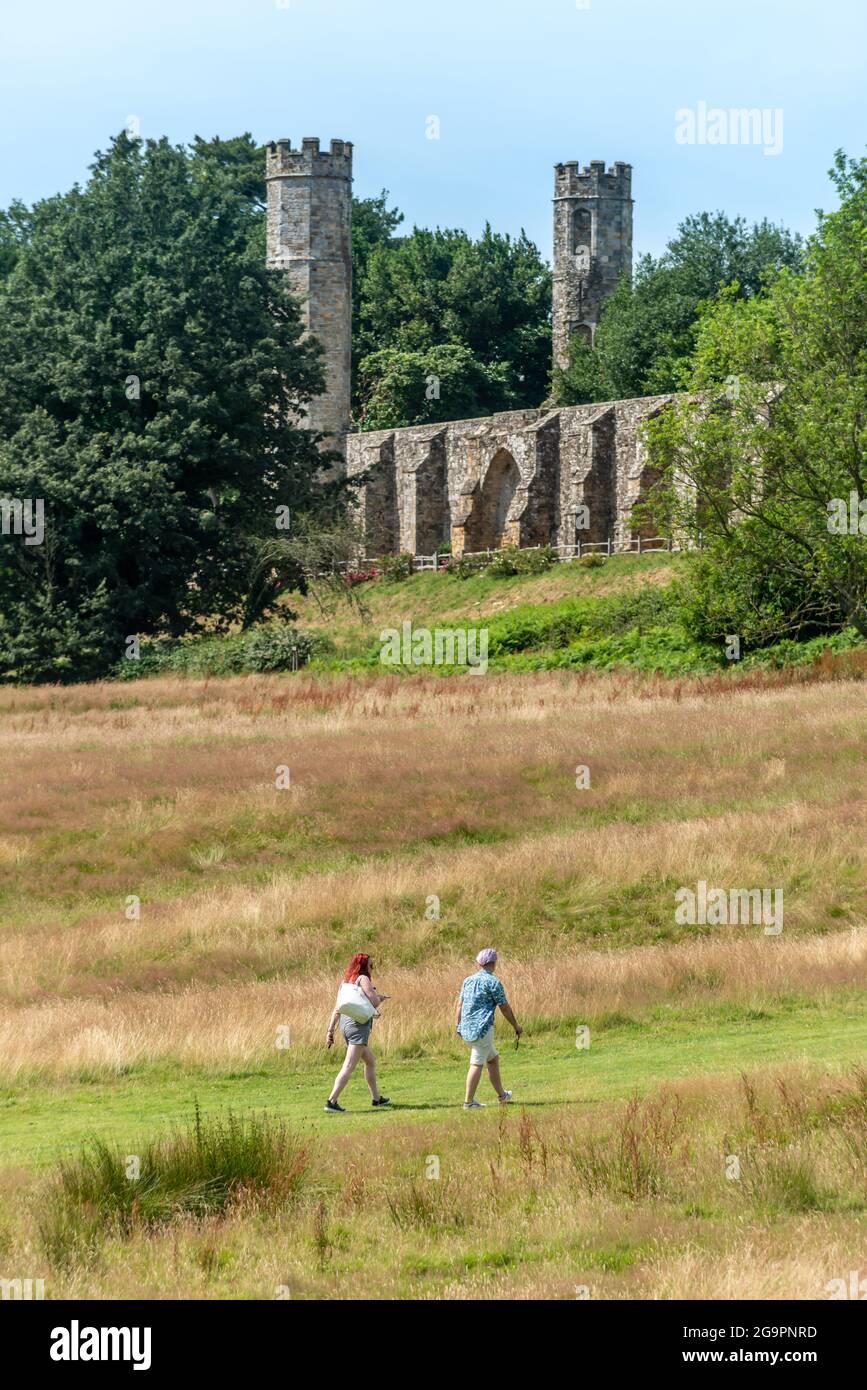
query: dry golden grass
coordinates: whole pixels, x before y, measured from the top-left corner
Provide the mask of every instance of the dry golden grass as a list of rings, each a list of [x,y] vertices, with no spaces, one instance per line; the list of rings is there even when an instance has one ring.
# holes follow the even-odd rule
[[[103,687],[79,710],[80,691],[57,692],[39,712],[16,709],[19,692],[0,693],[0,880],[11,920],[23,920],[20,901],[27,895],[27,930],[86,913],[112,896],[119,909],[130,891],[152,901],[200,887],[205,872],[217,888],[274,871],[308,872],[341,855],[397,857],[451,837],[517,836],[609,822],[715,819],[722,810],[788,810],[798,802],[832,804],[844,819],[861,800],[867,722],[864,689],[851,683],[714,697],[646,698],[614,684],[550,675],[530,680],[362,682],[349,688],[254,678],[212,684],[159,681],[123,689],[122,696],[141,702],[131,709],[112,710]],[[577,793],[573,773],[579,761],[591,768],[591,791]],[[274,774],[281,764],[291,767],[292,791],[277,791]]]
[[[296,876],[276,874],[262,887],[226,885],[168,903],[150,904],[136,879],[125,886],[143,893],[142,919],[129,922],[120,909],[62,927],[35,922],[6,933],[0,945],[0,991],[10,1003],[56,994],[112,994],[119,988],[158,988],[260,974],[306,975],[352,950],[352,941],[372,946],[388,974],[398,962],[419,959],[459,959],[467,954],[451,927],[489,903],[478,926],[514,955],[536,954],[542,948],[564,951],[579,944],[581,922],[603,916],[605,904],[637,883],[657,884],[661,918],[673,928],[675,887],[705,881],[729,886],[786,885],[785,934],[840,924],[826,914],[852,886],[852,904],[833,913],[856,926],[866,921],[860,891],[865,823],[863,802],[820,808],[798,802],[769,812],[656,822],[648,826],[613,824],[558,833],[525,835],[503,844],[422,850],[412,857]],[[533,901],[540,902],[543,889],[568,884],[570,901],[548,921],[533,920]],[[426,920],[425,903],[433,893],[449,904],[439,921]],[[658,927],[633,927],[638,940],[659,937]]]
[[[0,882],[12,913],[0,938],[0,1020],[8,1076],[34,1066],[60,1073],[90,1061],[108,1066],[166,1054],[211,1061],[258,1055],[262,1026],[291,1017],[300,1039],[317,1037],[338,964],[351,950],[370,945],[390,986],[407,1004],[379,1033],[385,1044],[415,1036],[441,1014],[442,996],[482,940],[495,939],[526,988],[526,1007],[548,1017],[573,1004],[569,991],[595,977],[579,950],[674,940],[674,891],[701,879],[729,887],[784,886],[786,942],[756,959],[757,977],[770,988],[778,959],[789,988],[804,977],[792,936],[863,925],[865,690],[852,683],[649,699],[617,682],[547,674],[535,679],[302,683],[262,677],[212,682],[157,681],[128,687],[0,692]],[[678,954],[598,957],[610,1008],[641,986],[611,984],[634,958],[647,978],[646,998],[666,995],[668,977],[685,969]],[[741,990],[741,964],[757,956],[745,927],[718,931],[712,950],[699,943],[691,970],[719,971],[726,989]],[[860,934],[835,936],[826,982],[850,983],[864,969]],[[570,958],[562,980],[539,959],[547,952]],[[292,767],[292,790],[276,790],[273,770],[283,762]],[[591,791],[573,786],[578,762],[591,766]],[[141,896],[141,920],[123,916],[127,894]],[[214,1019],[208,1041],[191,1023],[204,1014]],[[432,893],[442,900],[440,920],[424,916]]]
[[[171,994],[116,991],[101,998],[58,1000],[9,1011],[0,1022],[0,1077],[11,1083],[23,1076],[61,1077],[86,1071],[111,1073],[166,1059],[213,1071],[274,1059],[277,1028],[289,1028],[296,1059],[319,1049],[337,988],[335,975],[316,970],[291,979],[229,984],[207,988],[192,985]],[[569,1019],[585,1019],[671,1001],[682,1007],[702,1002],[762,1002],[786,992],[810,994],[816,1001],[842,987],[867,984],[867,928],[821,937],[767,939],[757,936],[745,939],[739,927],[717,940],[666,947],[635,948],[525,961],[503,960],[502,971],[523,1020],[535,1020],[536,1028]],[[452,1035],[454,999],[466,967],[457,964],[388,971],[386,985],[392,997],[376,1027],[377,1051],[385,1054],[419,1041],[429,1048],[446,1047]]]

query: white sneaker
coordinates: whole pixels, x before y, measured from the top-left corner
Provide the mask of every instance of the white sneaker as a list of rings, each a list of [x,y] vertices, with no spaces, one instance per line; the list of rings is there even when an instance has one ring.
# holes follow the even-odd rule
[[[466,1109],[484,1108],[482,1104],[476,1100],[471,1101],[463,1103],[463,1108]]]
[[[506,1090],[503,1094],[499,1099],[500,1104],[505,1104],[510,1102],[513,1094],[511,1090]]]

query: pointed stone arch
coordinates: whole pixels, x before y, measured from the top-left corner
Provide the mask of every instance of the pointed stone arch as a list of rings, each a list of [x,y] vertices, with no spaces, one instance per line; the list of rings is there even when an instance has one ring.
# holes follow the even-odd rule
[[[486,471],[465,525],[464,549],[471,552],[497,548],[517,540],[509,521],[509,514],[521,483],[521,475],[512,453],[507,448],[500,448],[494,455]]]
[[[592,214],[589,208],[578,206],[572,214],[571,238],[572,242],[571,248],[574,254],[585,247],[590,249],[592,242]]]

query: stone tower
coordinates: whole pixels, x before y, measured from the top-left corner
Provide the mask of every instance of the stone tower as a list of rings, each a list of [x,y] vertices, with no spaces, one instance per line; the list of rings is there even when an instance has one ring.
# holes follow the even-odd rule
[[[605,161],[593,161],[581,172],[577,161],[555,165],[553,305],[553,354],[556,367],[567,366],[569,341],[576,332],[592,343],[603,302],[614,291],[622,275],[632,278],[632,229],[631,166],[618,161],[606,174]]]
[[[321,151],[318,138],[303,138],[301,150],[293,150],[288,138],[269,143],[266,160],[267,205],[267,265],[287,272],[292,291],[302,302],[306,330],[323,344],[326,393],[310,403],[304,424],[325,434],[327,446],[343,449],[343,436],[349,431],[351,384],[351,289],[352,143],[332,139],[329,152]]]

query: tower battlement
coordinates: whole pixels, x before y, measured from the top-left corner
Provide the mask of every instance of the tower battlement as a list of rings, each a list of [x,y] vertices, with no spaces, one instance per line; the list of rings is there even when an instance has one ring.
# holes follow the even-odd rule
[[[304,137],[300,149],[293,149],[289,139],[282,139],[270,142],[266,149],[266,180],[288,176],[333,177],[345,179],[352,179],[352,164],[353,146],[351,142],[338,139],[331,140],[329,150],[321,150],[318,137]]]
[[[586,197],[631,198],[631,188],[632,166],[617,160],[607,172],[605,161],[592,161],[582,169],[576,160],[555,165],[555,197]]]
[[[352,220],[352,142],[333,138],[326,149],[317,137],[304,137],[296,149],[289,138],[275,139],[266,146],[267,228],[267,264],[284,272],[291,289],[301,305],[306,331],[320,341],[324,350],[325,392],[307,407],[306,424],[324,435],[327,446],[343,449],[350,425],[351,386]],[[555,364],[563,369],[569,362],[569,344],[576,336],[592,344],[603,305],[623,277],[632,278],[632,166],[622,161],[593,160],[583,166],[576,160],[555,164],[553,284],[553,352]]]

